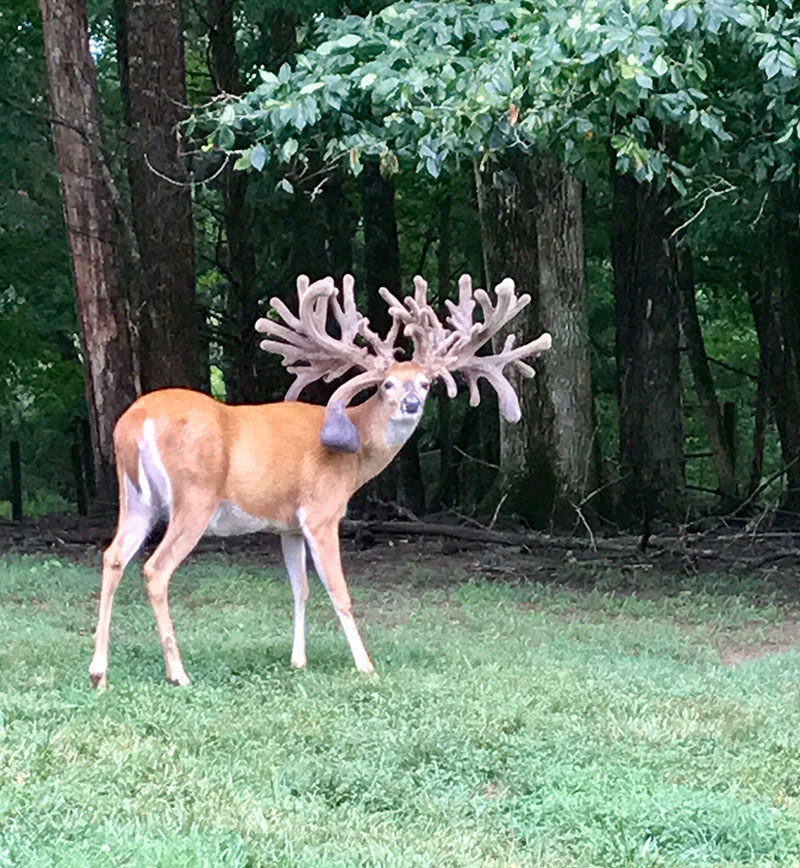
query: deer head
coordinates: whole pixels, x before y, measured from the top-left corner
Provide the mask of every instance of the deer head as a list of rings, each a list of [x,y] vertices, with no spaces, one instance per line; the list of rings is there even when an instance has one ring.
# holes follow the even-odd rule
[[[296,377],[285,398],[294,401],[309,383],[319,380],[329,382],[356,368],[362,372],[338,387],[328,402],[320,442],[335,451],[354,452],[360,448],[359,433],[344,411],[348,403],[363,389],[383,383],[389,392],[395,387],[390,373],[398,366],[396,343],[401,334],[412,341],[414,349],[411,363],[421,375],[415,398],[437,379],[444,380],[450,398],[458,394],[454,374],[460,373],[468,383],[472,407],[480,402],[478,382],[482,377],[497,391],[502,415],[510,422],[520,421],[521,413],[518,397],[506,376],[507,368],[517,369],[525,378],[534,376],[534,369],[522,360],[551,348],[551,336],[547,333],[517,348],[515,335],[509,334],[500,353],[477,355],[480,350],[531,301],[528,294],[517,297],[514,282],[508,277],[495,287],[495,303],[484,289],[473,289],[470,275],[460,277],[458,303],[446,300],[449,314],[443,324],[427,300],[427,282],[420,276],[414,278],[415,293],[400,300],[384,287],[379,290],[388,307],[393,323],[384,339],[371,330],[368,320],[356,309],[353,276],[344,276],[341,301],[332,277],[312,282],[304,275],[297,279],[299,306],[296,317],[279,298],[271,298],[271,305],[284,323],[261,317],[254,327],[272,338],[261,341],[261,349],[283,355],[283,364]],[[340,336],[336,338],[327,332],[329,311],[339,326]],[[482,320],[474,321],[476,302],[482,310]],[[420,414],[424,397],[412,405]]]

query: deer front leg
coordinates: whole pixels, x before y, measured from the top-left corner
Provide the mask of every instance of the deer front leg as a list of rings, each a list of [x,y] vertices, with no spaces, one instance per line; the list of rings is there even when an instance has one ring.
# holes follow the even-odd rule
[[[374,672],[374,667],[367,653],[353,617],[352,604],[341,563],[338,522],[328,522],[315,526],[308,523],[302,515],[301,526],[317,572],[328,592],[352,652],[356,668],[361,672],[370,673]]]
[[[290,665],[295,668],[303,668],[306,664],[305,611],[309,593],[309,588],[306,567],[306,545],[303,536],[285,534],[281,536],[282,550],[293,593],[294,603],[294,615],[293,644]]]

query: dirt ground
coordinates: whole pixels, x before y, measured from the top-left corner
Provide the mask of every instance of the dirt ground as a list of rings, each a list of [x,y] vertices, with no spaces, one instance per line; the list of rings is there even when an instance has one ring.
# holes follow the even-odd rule
[[[743,522],[700,532],[676,531],[651,536],[643,551],[640,538],[618,534],[593,537],[512,530],[492,530],[450,518],[440,522],[344,522],[342,527],[344,568],[354,583],[388,586],[405,583],[444,587],[472,576],[514,582],[538,581],[586,588],[614,577],[614,593],[656,596],[733,580],[732,592],[744,593],[755,602],[779,599],[790,611],[781,626],[759,625],[719,637],[718,648],[722,663],[733,665],[800,647],[800,529],[774,529]],[[0,553],[48,555],[99,567],[103,548],[108,544],[115,528],[113,515],[85,517],[59,516],[16,522],[0,519]],[[281,563],[279,539],[273,534],[259,533],[238,537],[202,539],[191,558],[214,552],[246,562],[277,566]],[[150,548],[158,542],[156,536],[147,543]]]

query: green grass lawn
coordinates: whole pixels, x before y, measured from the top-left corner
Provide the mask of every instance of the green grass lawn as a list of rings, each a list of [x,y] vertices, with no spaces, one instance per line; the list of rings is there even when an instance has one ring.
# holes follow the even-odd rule
[[[10,557],[0,561],[0,866],[140,866],[146,868],[189,866],[542,866],[546,868],[609,866],[800,866],[800,653],[792,650],[726,668],[717,654],[721,642],[758,641],[789,617],[786,605],[743,593],[733,582],[644,599],[614,594],[608,581],[591,591],[533,584],[486,583],[478,576],[449,581],[415,568],[403,588],[358,582],[353,592],[364,638],[381,678],[358,675],[329,604],[316,584],[309,613],[309,669],[290,671],[291,594],[282,572],[203,557],[182,568],[173,584],[173,615],[192,686],[181,690],[166,684],[153,618],[133,567],[118,591],[112,629],[110,685],[106,693],[87,690],[99,572],[53,559]]]

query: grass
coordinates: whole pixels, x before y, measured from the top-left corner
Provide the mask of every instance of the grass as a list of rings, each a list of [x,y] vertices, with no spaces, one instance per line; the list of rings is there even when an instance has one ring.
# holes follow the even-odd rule
[[[728,636],[757,638],[787,619],[787,605],[720,581],[665,596],[620,594],[608,577],[591,591],[536,584],[490,584],[472,576],[441,586],[441,578],[415,569],[404,587],[360,583],[353,591],[367,645],[381,672],[380,680],[357,674],[327,601],[315,587],[309,615],[309,669],[289,671],[291,598],[283,573],[203,557],[184,567],[173,582],[173,614],[192,685],[185,690],[167,686],[151,613],[133,569],[118,591],[112,630],[110,690],[102,694],[86,689],[99,573],[55,559],[5,557],[0,566],[0,866],[139,866],[143,868],[309,866],[541,866],[545,868],[623,868],[627,866],[799,866],[800,857],[800,655],[795,650],[730,668],[719,663],[718,642]]]

